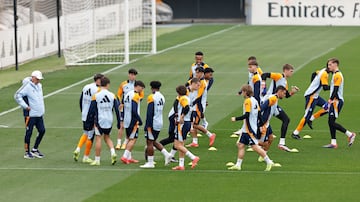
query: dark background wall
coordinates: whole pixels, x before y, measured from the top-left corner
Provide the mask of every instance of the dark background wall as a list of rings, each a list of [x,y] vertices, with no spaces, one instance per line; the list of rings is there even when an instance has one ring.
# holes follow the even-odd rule
[[[173,9],[173,15],[174,19],[185,18],[244,18],[244,12],[245,0],[162,0],[166,3]]]

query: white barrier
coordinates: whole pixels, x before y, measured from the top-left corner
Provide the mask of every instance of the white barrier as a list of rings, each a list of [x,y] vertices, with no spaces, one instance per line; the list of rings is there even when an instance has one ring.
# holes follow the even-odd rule
[[[89,30],[95,30],[96,32],[96,39],[98,39],[124,31],[124,25],[122,21],[121,14],[123,7],[122,3],[115,6],[106,6],[98,8],[94,10],[90,10],[85,13],[89,15],[88,21],[73,21],[67,24],[66,28],[64,26],[64,20],[62,16],[60,19],[60,24],[63,38],[61,42],[61,47],[64,48],[63,39],[67,40],[67,46],[73,46],[89,42],[93,40],[94,32],[90,32],[85,29],[78,31],[79,27],[83,28],[86,23],[88,26]],[[52,18],[31,24],[23,25],[18,27],[18,61],[21,63],[29,60],[43,57],[57,52],[58,48],[57,18]],[[10,27],[10,29],[0,31],[0,69],[10,66],[15,64],[14,29]],[[130,20],[130,30],[138,27],[142,25],[142,16],[133,16]],[[113,22],[107,26],[98,26],[105,23],[100,23],[101,20]],[[69,35],[68,31],[66,35],[63,31],[67,28],[76,33],[76,34]],[[83,15],[83,13],[75,13],[68,16],[75,20],[77,15]],[[93,12],[97,13],[96,14],[94,19]],[[96,25],[96,29],[90,27]],[[97,23],[93,23],[95,19]]]
[[[284,0],[246,0],[246,6],[247,24],[256,25],[325,25],[348,26],[360,26],[360,0]]]

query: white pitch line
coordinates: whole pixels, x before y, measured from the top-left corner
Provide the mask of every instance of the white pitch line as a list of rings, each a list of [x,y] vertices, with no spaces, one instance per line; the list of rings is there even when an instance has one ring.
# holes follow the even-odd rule
[[[87,171],[94,172],[99,171],[103,172],[104,171],[113,171],[117,172],[121,171],[132,172],[137,172],[141,171],[150,172],[175,172],[170,169],[148,169],[130,168],[124,169],[120,167],[108,168],[71,168],[67,167],[61,168],[52,168],[48,167],[38,168],[30,168],[8,167],[0,167],[0,172],[3,171],[15,170],[24,171],[24,170],[29,171],[65,171],[63,172],[72,171],[78,171],[82,172]],[[189,172],[208,173],[227,173],[232,174],[236,173],[240,174],[242,173],[247,174],[245,173],[264,174],[292,174],[296,175],[300,174],[315,175],[360,175],[360,172],[356,172],[346,171],[342,172],[338,171],[333,171],[335,172],[329,171],[324,172],[322,171],[284,171],[278,170],[279,168],[273,168],[277,170],[273,170],[269,172],[261,171],[253,171],[249,170],[249,171],[244,170],[240,171],[229,171],[224,168],[224,170],[203,170],[199,169],[191,170],[189,168]]]
[[[106,71],[102,72],[102,74],[106,74],[116,70],[140,60],[154,55],[158,55],[177,48],[196,42],[210,37],[216,35],[229,31],[240,26],[241,25],[234,25],[232,27],[215,32],[186,42],[167,48],[157,52],[158,53],[143,56],[139,58],[133,60],[128,63],[130,64],[122,64]],[[65,87],[50,93],[44,96],[44,99],[57,94],[64,91],[83,83],[93,79],[94,78],[90,77],[87,78],[80,81]],[[1,116],[5,115],[18,109],[20,109],[20,106],[18,106],[13,108],[6,111],[1,112],[0,115]]]
[[[5,125],[0,125],[0,128],[9,128],[9,126]]]
[[[322,52],[319,54],[315,56],[314,56],[308,60],[306,61],[302,64],[297,67],[294,71],[295,72],[301,69],[307,65],[307,64],[316,59],[336,49],[334,48],[328,48],[330,49],[323,51],[325,52]]]

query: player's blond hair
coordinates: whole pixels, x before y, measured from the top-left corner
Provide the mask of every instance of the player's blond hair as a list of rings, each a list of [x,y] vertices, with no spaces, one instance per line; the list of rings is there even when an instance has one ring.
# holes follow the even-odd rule
[[[249,97],[254,95],[253,91],[251,86],[247,84],[243,85],[241,88],[241,92],[245,92],[246,96],[248,96]]]

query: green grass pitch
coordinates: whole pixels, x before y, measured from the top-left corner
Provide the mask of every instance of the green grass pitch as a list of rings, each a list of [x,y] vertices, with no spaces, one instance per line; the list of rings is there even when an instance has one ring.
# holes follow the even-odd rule
[[[314,121],[314,131],[305,126],[301,135],[309,134],[314,138],[299,141],[291,138],[291,134],[304,112],[304,92],[308,86],[311,72],[324,66],[328,58],[335,57],[340,58],[340,67],[345,79],[344,97],[345,101],[343,109],[338,120],[345,128],[359,133],[360,129],[358,115],[360,115],[358,86],[360,41],[360,27],[250,26],[225,24],[227,25],[195,25],[167,32],[158,37],[158,54],[139,58],[130,64],[121,66],[101,65],[77,67],[64,67],[63,60],[53,56],[21,66],[19,73],[12,70],[0,70],[0,77],[1,84],[0,113],[1,160],[0,169],[0,201],[212,201],[359,201],[360,169],[360,146],[358,138],[351,148],[347,148],[347,137],[343,134],[337,131],[338,149],[325,149],[320,146],[330,143],[330,136],[326,116]],[[159,138],[167,137],[167,114],[176,95],[175,86],[185,83],[194,54],[198,50],[205,52],[205,61],[215,69],[215,82],[208,96],[209,105],[206,111],[206,117],[210,124],[209,129],[218,135],[214,145],[218,151],[208,151],[208,139],[205,135],[199,139],[200,147],[190,150],[202,159],[193,171],[188,165],[183,173],[171,171],[171,167],[164,167],[162,155],[157,150],[155,158],[157,164],[155,169],[144,170],[135,165],[123,165],[120,161],[112,167],[108,150],[103,143],[101,166],[94,167],[72,160],[72,153],[82,132],[78,100],[82,87],[91,81],[90,77],[97,72],[104,72],[111,80],[111,91],[116,92],[118,85],[127,78],[127,70],[131,67],[135,67],[139,73],[137,78],[144,81],[147,86],[145,96],[150,92],[148,85],[151,80],[160,80],[163,84],[161,90],[166,99],[164,118],[165,124]],[[289,80],[289,85],[297,85],[301,90],[297,95],[279,102],[291,119],[287,136],[286,143],[289,147],[299,149],[300,153],[287,153],[276,148],[279,139],[275,139],[269,153],[272,159],[282,164],[282,168],[273,168],[271,172],[264,172],[265,164],[257,162],[257,155],[251,151],[246,153],[241,171],[228,171],[225,164],[230,161],[235,162],[237,154],[236,139],[228,137],[243,123],[230,121],[230,117],[241,115],[243,98],[236,95],[242,84],[246,83],[248,75],[246,61],[251,54],[257,56],[260,65],[265,72],[280,72],[284,63],[294,64],[296,73]],[[18,81],[35,69],[40,69],[45,72],[43,84],[46,108],[45,123],[47,130],[39,149],[47,156],[43,159],[27,160],[23,159],[23,143],[24,125],[20,109],[4,113],[17,106],[12,96],[20,85]],[[144,163],[143,153],[145,141],[141,130],[139,139],[133,153],[134,157]],[[274,133],[279,137],[280,121],[275,118],[271,121]],[[142,101],[141,118],[145,119],[146,101]],[[115,143],[117,134],[114,126],[111,136]],[[329,92],[322,92],[321,96],[327,99]],[[117,152],[119,157],[123,154],[122,150]]]

